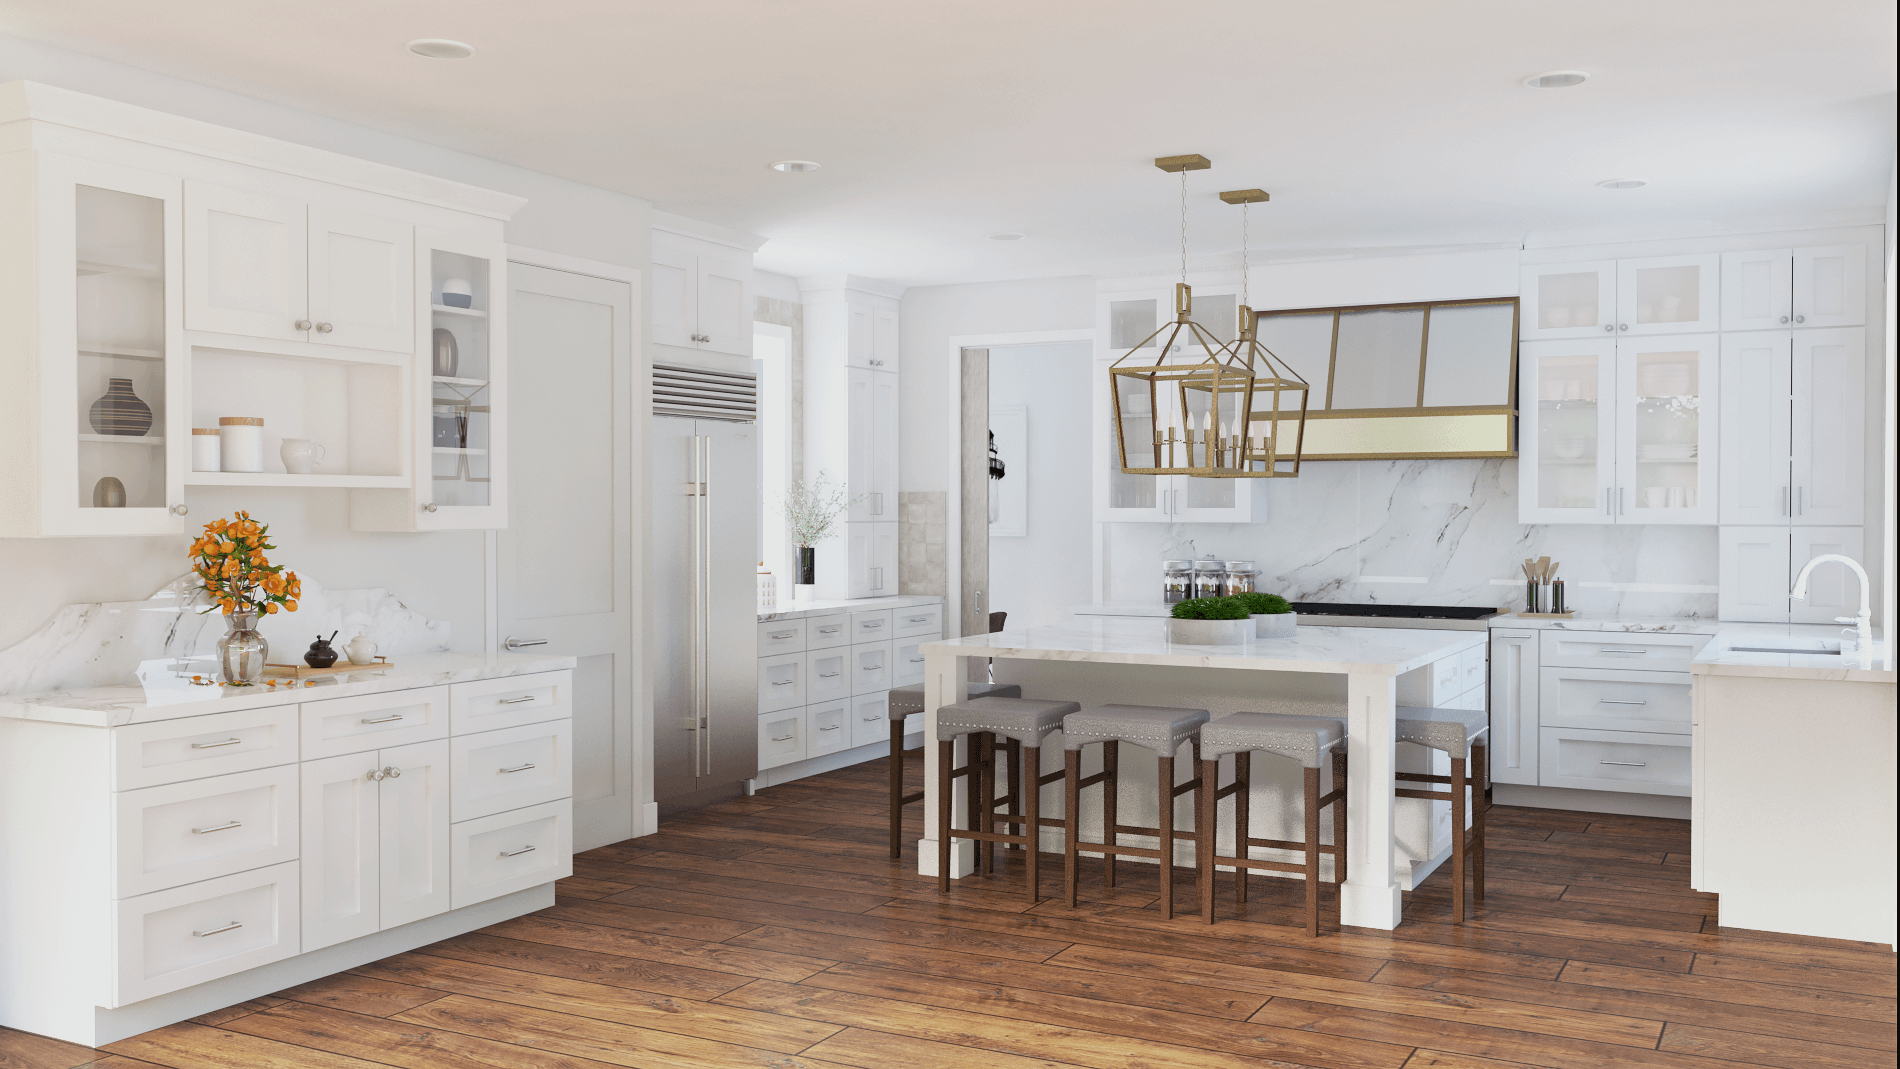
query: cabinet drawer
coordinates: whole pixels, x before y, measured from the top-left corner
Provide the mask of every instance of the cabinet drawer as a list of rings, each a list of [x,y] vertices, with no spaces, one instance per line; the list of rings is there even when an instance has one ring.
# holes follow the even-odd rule
[[[805,709],[790,710],[760,714],[758,718],[758,766],[761,770],[804,759],[806,754]]]
[[[922,644],[941,641],[941,635],[933,634],[895,643],[891,673],[891,687],[913,686],[923,683],[925,676],[925,655],[921,649]]]
[[[807,748],[807,758],[851,748],[851,723],[849,717],[851,704],[847,699],[808,707],[806,711],[806,721],[809,734]]]
[[[1435,702],[1460,694],[1465,690],[1462,654],[1455,654],[1434,662],[1430,667],[1431,683]]]
[[[571,720],[563,720],[450,738],[450,765],[451,821],[458,822],[572,796]]]
[[[803,705],[806,699],[805,672],[805,654],[795,652],[759,659],[757,682],[759,712],[776,711]]]
[[[875,611],[850,614],[849,630],[851,643],[859,643],[892,639],[894,631],[894,614],[892,610]]]
[[[451,865],[452,909],[462,907],[572,875],[572,822],[570,801],[559,800],[451,825]]]
[[[855,697],[850,704],[851,745],[855,747],[876,743],[889,745],[888,707],[888,693]]]
[[[891,689],[893,646],[890,642],[857,644],[850,648],[849,674],[851,678],[851,691],[855,695],[884,691]]]
[[[1711,636],[1623,632],[1578,632],[1547,630],[1540,635],[1540,661],[1542,667],[1564,667],[1654,671],[1688,672],[1691,662]]]
[[[113,789],[122,791],[290,763],[298,760],[297,705],[214,714],[116,728],[113,732]]]
[[[1541,786],[1590,789],[1662,795],[1687,796],[1691,793],[1691,748],[1689,735],[1547,727],[1541,729],[1540,778]]]
[[[1452,708],[1456,699],[1466,691],[1462,666],[1462,655],[1455,654],[1401,675],[1396,682],[1396,695],[1399,704],[1436,708]]]
[[[298,858],[297,764],[269,768],[115,794],[115,898],[126,898]]]
[[[557,719],[572,716],[571,671],[559,671],[454,684],[450,685],[450,728],[452,734],[465,734]]]
[[[758,624],[758,655],[762,657],[791,652],[800,652],[806,649],[807,619],[795,619],[786,621],[762,622]]]
[[[1680,673],[1563,668],[1541,669],[1539,701],[1543,726],[1688,734],[1691,729],[1691,675]]]
[[[806,650],[814,650],[849,645],[852,640],[850,617],[843,615],[806,618]]]
[[[1463,652],[1461,656],[1461,689],[1468,691],[1473,688],[1486,685],[1488,681],[1488,646],[1480,646]]]
[[[115,931],[117,966],[113,1006],[123,1006],[299,954],[299,864],[290,862],[122,900],[116,904]]]
[[[851,652],[847,646],[810,652],[805,655],[805,700],[808,705],[848,697],[850,693],[850,678],[847,670]]]
[[[406,745],[446,737],[449,733],[449,686],[440,686],[305,703],[300,706],[302,760],[312,760],[390,746]]]
[[[925,606],[917,608],[893,610],[893,638],[907,638],[925,636],[941,636],[943,611],[941,606]]]

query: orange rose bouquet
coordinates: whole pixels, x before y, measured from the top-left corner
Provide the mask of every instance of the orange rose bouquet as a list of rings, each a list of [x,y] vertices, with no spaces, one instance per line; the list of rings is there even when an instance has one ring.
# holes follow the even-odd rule
[[[282,565],[272,565],[263,552],[277,548],[266,541],[268,525],[258,523],[242,510],[228,520],[221,518],[205,525],[204,534],[192,543],[188,553],[206,594],[227,615],[246,613],[273,614],[279,611],[296,612],[302,585],[295,572],[286,571]]]

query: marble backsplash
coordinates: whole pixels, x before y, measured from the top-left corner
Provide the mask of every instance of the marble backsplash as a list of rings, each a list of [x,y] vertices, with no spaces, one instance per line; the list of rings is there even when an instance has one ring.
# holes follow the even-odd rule
[[[1159,601],[1163,558],[1210,556],[1258,561],[1261,589],[1299,600],[1409,604],[1523,606],[1522,559],[1547,555],[1560,563],[1571,609],[1591,615],[1715,618],[1717,610],[1717,529],[1712,526],[1642,525],[1525,525],[1518,522],[1516,459],[1308,462],[1298,479],[1273,480],[1264,487],[1267,519],[1249,524],[1108,524],[1103,536],[1104,601]]]
[[[0,695],[18,695],[131,683],[148,663],[161,660],[185,672],[215,673],[215,643],[224,630],[224,617],[216,612],[200,616],[191,598],[198,588],[194,577],[186,576],[172,582],[144,601],[69,605],[42,628],[0,654]],[[384,588],[329,589],[305,575],[298,612],[263,616],[259,626],[270,646],[271,663],[298,663],[315,636],[335,633],[338,646],[360,633],[367,635],[385,656],[448,650],[450,642],[449,622],[429,619],[409,609]]]

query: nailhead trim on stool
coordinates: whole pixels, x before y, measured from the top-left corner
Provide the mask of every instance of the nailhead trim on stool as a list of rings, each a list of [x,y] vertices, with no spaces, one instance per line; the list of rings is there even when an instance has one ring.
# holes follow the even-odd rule
[[[1396,741],[1444,751],[1451,757],[1451,776],[1397,772],[1395,796],[1452,803],[1453,845],[1453,922],[1461,924],[1467,919],[1466,880],[1467,859],[1471,870],[1472,900],[1481,905],[1484,895],[1484,793],[1488,772],[1488,714],[1483,710],[1399,706],[1395,726]],[[1405,783],[1449,784],[1448,793],[1404,787]],[[1466,827],[1467,786],[1471,787],[1473,810],[1470,830]],[[1467,756],[1471,772],[1467,778]]]
[[[900,859],[902,850],[902,814],[905,806],[923,801],[924,793],[920,791],[910,794],[904,794],[902,763],[905,719],[910,715],[925,712],[924,686],[893,688],[887,695],[887,722],[890,734],[889,767],[889,845],[891,859]],[[969,697],[1021,697],[1021,686],[1009,684],[972,683],[968,685]]]
[[[1198,776],[1178,785],[1174,783],[1174,753],[1183,742],[1192,742],[1195,766],[1200,762],[1200,729],[1210,719],[1207,710],[1123,705],[1108,705],[1073,713],[1064,720],[1065,782],[1065,889],[1071,909],[1077,905],[1079,847],[1085,846],[1103,855],[1106,883],[1114,887],[1117,856],[1149,857],[1157,860],[1164,917],[1173,917],[1173,847],[1176,839],[1189,839],[1198,847],[1204,797]],[[1121,826],[1118,820],[1119,744],[1124,741],[1152,750],[1157,755],[1158,829]],[[1081,789],[1098,784],[1103,785],[1103,843],[1081,843],[1078,815]],[[1196,797],[1196,815],[1192,831],[1180,832],[1174,829],[1174,799],[1192,791]],[[1082,747],[1094,743],[1103,743],[1103,771],[1085,779],[1080,775]],[[1158,841],[1156,849],[1117,845],[1120,833],[1155,836]]]
[[[970,839],[978,844],[981,872],[993,871],[993,843],[1019,845],[1026,851],[1027,889],[1032,905],[1039,900],[1039,874],[1040,786],[1055,779],[1041,776],[1041,741],[1062,727],[1063,719],[1081,708],[1078,703],[1015,697],[982,697],[940,707],[937,712],[938,768],[937,812],[939,892],[948,893],[952,838]],[[994,738],[1000,735],[1020,743],[1022,763],[1028,770],[1029,785],[1020,782],[1021,768],[1012,762],[1009,799],[1022,794],[1027,785],[1025,812],[1020,820],[1015,819],[1014,804],[1001,822],[1007,829],[1021,823],[1025,832],[1019,835],[995,831],[997,800],[994,782]],[[969,790],[968,828],[960,831],[951,826],[951,779],[964,776]],[[969,736],[963,769],[952,769],[955,738]]]

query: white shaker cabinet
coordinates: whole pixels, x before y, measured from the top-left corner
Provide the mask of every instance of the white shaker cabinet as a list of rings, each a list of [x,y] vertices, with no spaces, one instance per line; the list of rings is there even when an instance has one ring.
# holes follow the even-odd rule
[[[892,372],[849,367],[846,373],[846,466],[843,479],[852,499],[847,517],[852,522],[895,521],[898,517],[898,376]]]
[[[897,595],[897,530],[899,495],[899,380],[896,348],[900,289],[870,280],[846,277],[803,280],[805,341],[804,394],[806,406],[804,464],[808,482],[822,475],[834,486],[841,486],[850,500],[844,524],[817,548],[817,596],[828,600]]]
[[[651,323],[654,343],[747,357],[752,354],[751,251],[658,228],[653,234]]]
[[[1724,254],[1723,261],[1723,331],[1860,326],[1865,322],[1866,280],[1866,247],[1859,244],[1791,249],[1762,250]]]
[[[1720,327],[1720,257],[1714,254],[1537,265],[1522,269],[1520,335],[1525,341],[1635,336],[1713,331]]]
[[[1723,336],[1723,419],[1721,523],[1750,525],[1843,526],[1863,523],[1865,446],[1863,393],[1865,388],[1864,330],[1857,328],[1736,333]]]
[[[1493,629],[1490,634],[1490,721],[1492,729],[1490,767],[1491,777],[1495,782],[1528,785],[1538,784],[1539,718],[1539,652],[1537,631]]]
[[[1721,371],[1720,523],[1727,524],[1788,524],[1792,509],[1792,334],[1784,330],[1726,334],[1722,338]]]
[[[446,911],[450,906],[449,857],[450,792],[449,741],[440,740],[307,762],[301,766],[303,853],[302,879],[303,947],[304,953]]]
[[[1826,624],[1859,610],[1858,580],[1844,567],[1831,563],[1819,566],[1811,578],[1808,598],[1799,601],[1789,595],[1799,569],[1815,556],[1832,553],[1862,560],[1864,548],[1862,527],[1775,526],[1722,526],[1718,538],[1718,611],[1721,619],[1752,622]]]
[[[841,581],[844,598],[863,598],[892,596],[898,593],[898,553],[899,523],[893,522],[844,523],[844,539],[846,546],[845,575]],[[821,555],[821,577],[823,567]]]

